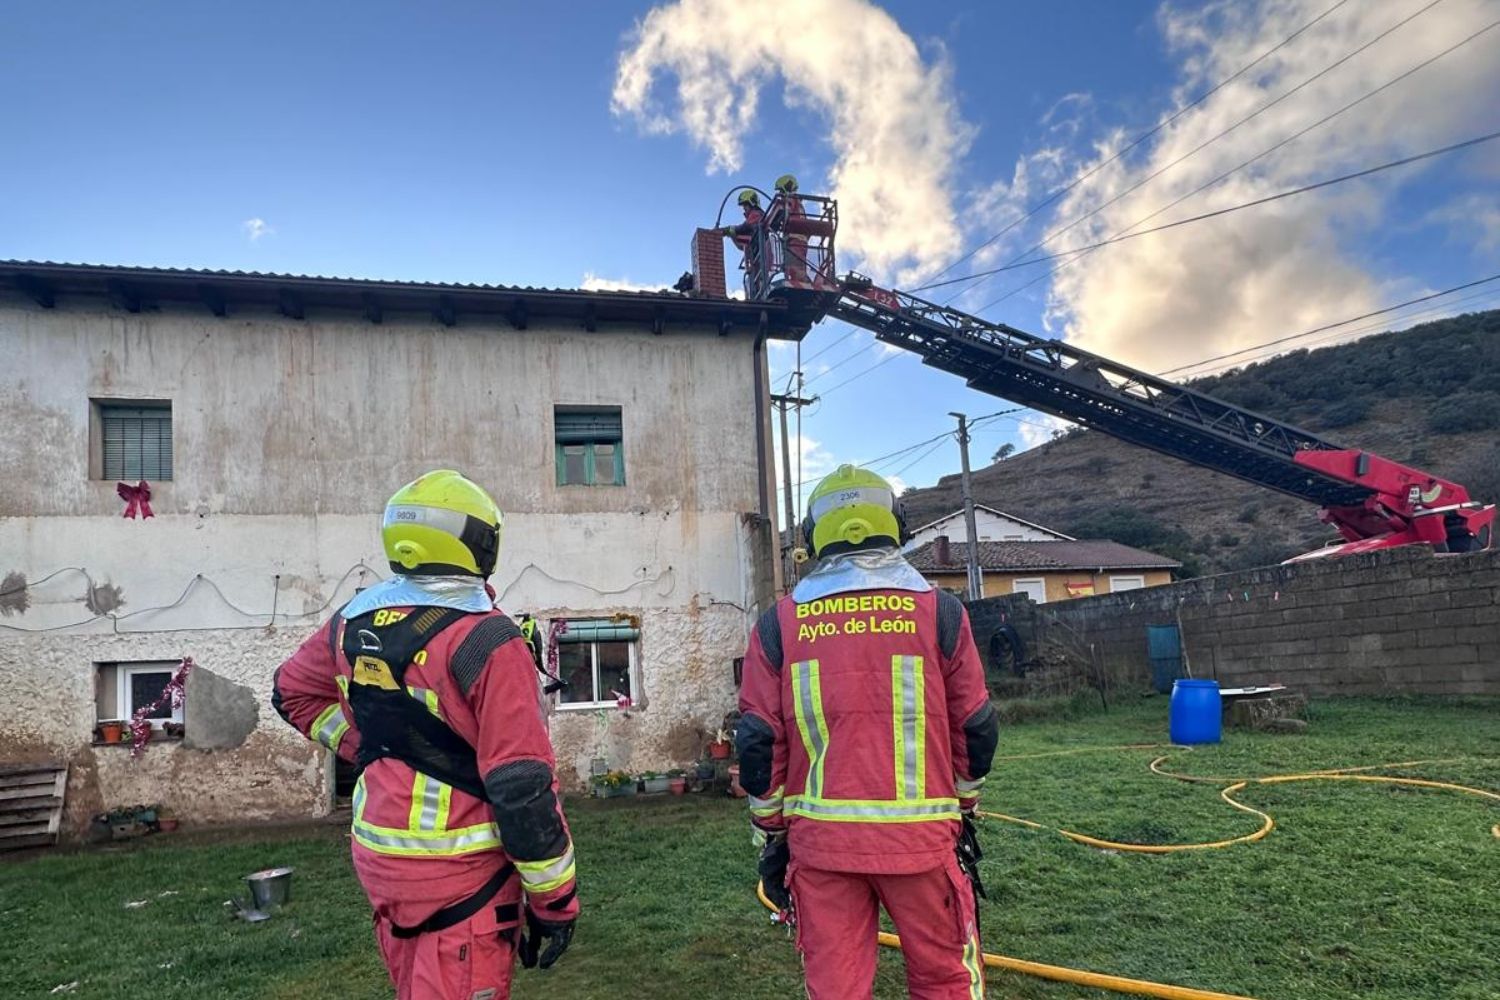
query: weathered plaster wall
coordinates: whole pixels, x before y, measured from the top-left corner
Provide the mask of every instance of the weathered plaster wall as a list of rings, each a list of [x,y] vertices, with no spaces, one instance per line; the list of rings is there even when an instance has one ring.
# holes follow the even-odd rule
[[[15,591],[0,598],[0,672],[16,678],[28,708],[0,722],[0,759],[50,754],[76,761],[70,815],[128,802],[165,800],[196,820],[317,812],[328,799],[327,760],[301,743],[268,708],[271,670],[334,607],[387,571],[378,548],[379,511],[394,488],[428,468],[454,466],[489,487],[508,514],[501,563],[493,581],[506,610],[561,617],[627,612],[642,617],[640,705],[629,713],[556,712],[554,734],[565,779],[578,781],[599,754],[618,767],[660,767],[691,757],[733,702],[730,661],[743,651],[748,614],[768,595],[770,533],[753,519],[759,505],[752,341],[707,330],[652,333],[626,329],[454,327],[392,319],[377,327],[356,318],[298,321],[271,314],[215,319],[204,311],[130,315],[95,306],[0,304],[0,465],[0,590]],[[121,748],[87,746],[94,719],[93,662],[175,658],[185,653],[227,683],[252,690],[260,712],[240,744],[245,711],[231,688],[209,680],[187,700],[188,741],[155,747],[133,764]],[[113,482],[89,480],[90,397],[173,401],[174,481],[152,484],[154,519],[122,520]],[[558,487],[554,481],[553,404],[620,405],[623,413],[626,487]]]
[[[282,724],[269,707],[272,670],[312,631],[306,627],[120,635],[13,635],[0,640],[0,668],[7,679],[9,710],[0,731],[0,760],[65,760],[71,764],[65,828],[76,833],[92,814],[119,805],[160,802],[178,811],[187,822],[223,822],[326,813],[330,799],[328,756]],[[132,761],[128,745],[90,745],[90,734],[96,721],[92,662],[124,660],[174,660],[191,655],[203,675],[189,681],[188,718],[199,708],[197,726],[212,734],[223,731],[211,704],[199,705],[193,698],[207,688],[228,694],[236,685],[248,691],[257,706],[258,722],[236,745],[206,748],[192,740],[153,742],[142,756]]]

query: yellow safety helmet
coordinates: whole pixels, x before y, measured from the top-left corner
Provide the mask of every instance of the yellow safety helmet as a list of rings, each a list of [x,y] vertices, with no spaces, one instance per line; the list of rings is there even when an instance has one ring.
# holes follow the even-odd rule
[[[893,490],[887,481],[873,472],[846,463],[820,481],[811,494],[804,532],[817,556],[822,556],[827,546],[844,543],[853,549],[872,539],[884,539],[893,544],[901,544],[902,527]]]
[[[495,502],[484,489],[454,470],[435,470],[402,487],[388,501],[383,517],[382,538],[385,552],[394,573],[428,575],[464,574],[487,578],[496,568],[504,517]]]
[[[797,191],[798,187],[797,179],[791,174],[784,174],[775,181],[775,189],[782,192],[789,193]]]
[[[738,197],[738,203],[742,206],[748,206],[759,207],[759,199],[757,193],[752,190],[747,189],[741,191]]]

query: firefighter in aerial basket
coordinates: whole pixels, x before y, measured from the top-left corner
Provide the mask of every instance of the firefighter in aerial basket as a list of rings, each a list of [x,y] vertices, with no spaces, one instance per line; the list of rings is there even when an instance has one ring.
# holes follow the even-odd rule
[[[276,670],[272,703],[279,714],[299,731],[364,769],[354,792],[352,826],[353,865],[374,909],[376,939],[400,1000],[502,1000],[509,997],[514,961],[547,969],[569,945],[578,911],[573,846],[558,796],[553,754],[542,710],[532,653],[516,624],[494,607],[494,593],[485,582],[496,566],[502,530],[502,513],[484,490],[455,471],[440,470],[424,475],[396,492],[384,510],[383,545],[395,576],[358,594]]]
[[[812,494],[805,531],[818,563],[753,629],[744,664],[737,743],[741,784],[749,794],[754,835],[764,845],[758,867],[766,895],[795,921],[811,1000],[867,1000],[873,994],[880,906],[884,906],[902,940],[910,996],[922,1000],[983,998],[982,961],[977,922],[977,846],[971,820],[996,747],[998,725],[964,607],[956,597],[933,588],[901,555],[901,523],[889,483],[870,472],[846,464],[820,482]]]
[[[739,193],[738,202],[743,214],[743,222],[737,225],[724,226],[721,231],[722,235],[730,239],[743,254],[742,267],[750,277],[758,274],[762,239],[760,232],[765,216],[756,191],[746,189]]]

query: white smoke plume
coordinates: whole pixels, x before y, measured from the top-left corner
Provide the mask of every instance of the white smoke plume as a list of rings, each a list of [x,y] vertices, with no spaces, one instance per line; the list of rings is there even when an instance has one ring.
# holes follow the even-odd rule
[[[967,150],[972,133],[959,114],[943,54],[927,58],[891,16],[865,0],[788,0],[771,8],[738,0],[678,0],[652,9],[638,25],[619,61],[612,102],[615,114],[636,120],[648,133],[684,133],[708,152],[708,171],[734,172],[742,166],[744,143],[753,140],[762,92],[779,81],[786,106],[810,110],[827,123],[826,140],[835,154],[827,185],[840,207],[840,245],[877,277],[902,283],[918,281],[957,254],[962,240],[951,193],[955,165]],[[676,77],[675,95],[664,101],[657,93],[659,76]],[[804,177],[803,190],[815,189]]]

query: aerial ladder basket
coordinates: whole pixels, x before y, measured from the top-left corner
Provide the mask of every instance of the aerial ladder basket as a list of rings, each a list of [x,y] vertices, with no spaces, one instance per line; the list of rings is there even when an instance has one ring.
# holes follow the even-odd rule
[[[757,227],[743,261],[746,295],[750,301],[781,300],[795,311],[826,312],[841,293],[836,269],[835,242],[838,221],[836,200],[823,196],[778,192],[770,202],[761,225]]]

